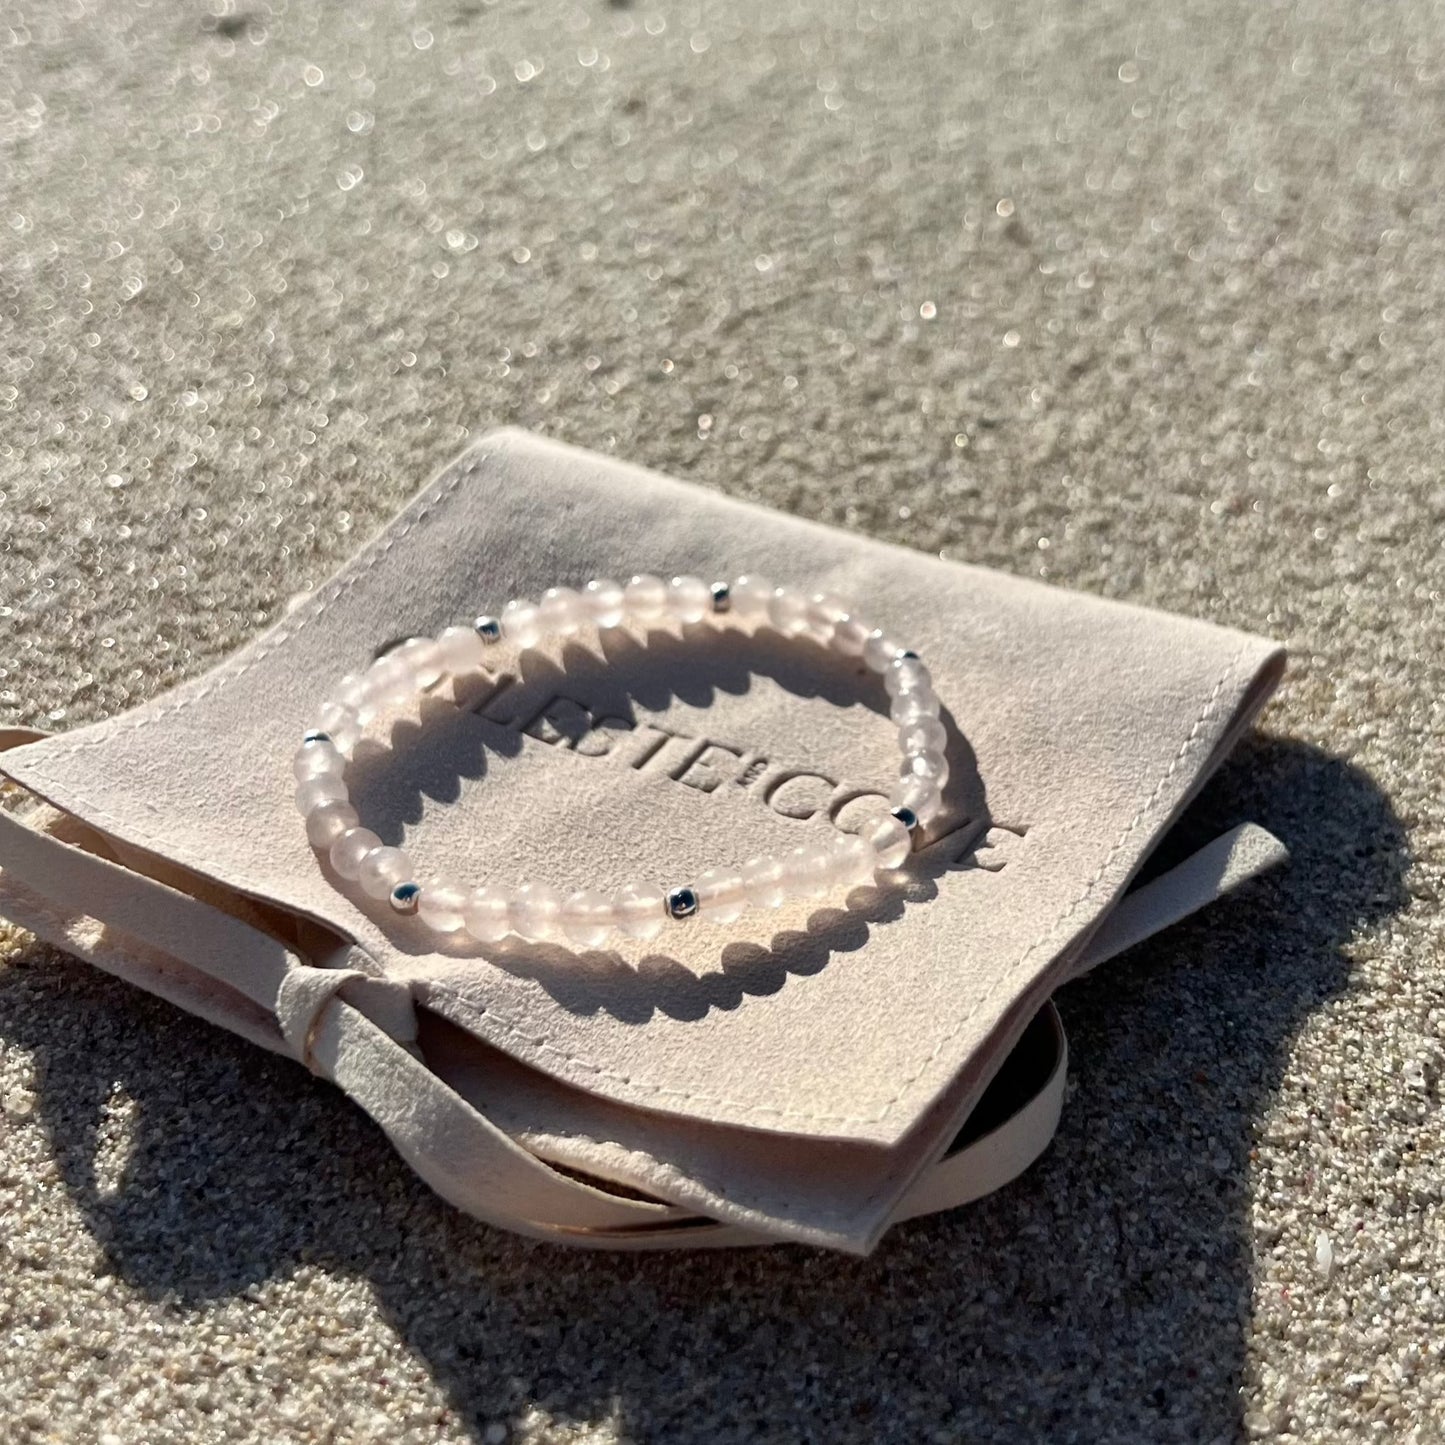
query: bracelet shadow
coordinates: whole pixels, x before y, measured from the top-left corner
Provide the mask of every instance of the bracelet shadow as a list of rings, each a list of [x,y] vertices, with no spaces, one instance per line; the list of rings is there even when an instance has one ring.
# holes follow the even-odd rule
[[[363,819],[386,843],[399,845],[430,804],[456,804],[466,790],[514,762],[528,746],[582,751],[602,719],[612,730],[634,730],[676,703],[706,710],[722,696],[742,697],[763,677],[795,698],[887,716],[890,700],[880,678],[863,665],[807,639],[787,639],[767,628],[752,632],[701,625],[675,632],[655,629],[643,637],[620,629],[603,634],[595,647],[570,641],[558,654],[524,652],[515,671],[456,698],[437,691],[424,696],[416,712],[394,720],[387,740],[367,739],[357,748],[351,769],[352,799]],[[699,1021],[714,1009],[737,1009],[746,997],[777,993],[790,977],[817,974],[836,956],[864,948],[872,928],[899,920],[908,906],[925,905],[937,895],[939,877],[964,863],[929,855],[929,841],[943,836],[981,839],[989,825],[986,793],[972,749],[951,714],[943,712],[950,777],[944,791],[944,810],[906,866],[880,881],[819,903],[801,927],[785,926],[765,940],[721,941],[715,967],[701,974],[668,951],[662,939],[642,953],[509,938],[485,945],[459,934],[439,939],[392,912],[387,902],[362,899],[321,860],[332,885],[347,892],[400,952],[477,960],[538,984],[561,1006],[579,1015],[604,1011],[625,1022],[644,1022],[659,1012],[681,1021]],[[546,738],[535,732],[541,710],[560,697],[576,706],[550,715]],[[816,834],[817,822],[799,818],[800,840]],[[522,876],[475,882],[523,883]]]

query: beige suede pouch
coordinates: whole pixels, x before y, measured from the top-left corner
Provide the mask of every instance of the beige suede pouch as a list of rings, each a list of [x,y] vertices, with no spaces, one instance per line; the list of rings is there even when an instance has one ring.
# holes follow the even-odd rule
[[[1284,666],[1276,646],[1242,634],[960,566],[773,513],[518,432],[488,436],[439,476],[376,542],[271,631],[214,671],[124,716],[0,754],[0,769],[45,805],[0,829],[0,909],[64,945],[308,1063],[352,1092],[440,1192],[484,1219],[580,1243],[809,1241],[861,1252],[902,1214],[974,1197],[965,1169],[940,1164],[1033,1019],[1043,1031],[1032,1075],[1001,1115],[1029,1122],[967,1165],[994,1184],[1037,1154],[1057,1115],[1063,1055],[1046,1001],[1060,982],[1279,858],[1273,839],[1247,829],[1116,907],[1158,838],[1259,710]],[[438,629],[552,585],[638,571],[722,577],[748,572],[844,596],[927,659],[944,705],[952,771],[944,815],[895,881],[842,898],[669,927],[655,942],[582,952],[518,941],[435,950],[419,926],[342,888],[309,847],[292,802],[291,754],[331,683],[394,638]],[[892,782],[897,755],[883,688],[864,667],[807,642],[704,625],[687,632],[585,637],[462,692],[431,696],[359,748],[350,775],[363,820],[419,863],[467,880],[613,889],[634,878],[671,884],[858,820]]]

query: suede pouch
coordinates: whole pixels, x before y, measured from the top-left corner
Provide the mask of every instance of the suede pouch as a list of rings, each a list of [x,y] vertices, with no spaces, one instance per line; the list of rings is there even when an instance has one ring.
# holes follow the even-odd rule
[[[1069,977],[1278,860],[1282,849],[1258,829],[1243,829],[1126,898],[1141,862],[1266,700],[1284,666],[1279,648],[1243,634],[961,566],[778,514],[510,430],[486,437],[443,472],[375,542],[269,632],[212,672],[123,716],[54,738],[10,737],[0,768],[36,801],[0,821],[0,910],[55,941],[270,1046],[292,1053],[354,1094],[435,1188],[472,1213],[523,1231],[596,1244],[730,1243],[796,1239],[864,1252],[896,1217],[965,1200],[1015,1174],[1048,1142],[1062,1090],[1063,1048],[1048,996]],[[309,846],[292,802],[291,755],[331,683],[396,638],[437,630],[550,586],[642,571],[721,577],[750,572],[845,597],[927,659],[944,706],[951,772],[944,813],[896,879],[841,898],[668,927],[657,940],[581,952],[543,943],[447,944],[339,882]],[[633,878],[671,884],[860,820],[892,783],[897,758],[885,691],[862,665],[800,639],[702,625],[679,632],[587,634],[372,726],[348,774],[364,822],[430,870],[477,882],[614,889]]]

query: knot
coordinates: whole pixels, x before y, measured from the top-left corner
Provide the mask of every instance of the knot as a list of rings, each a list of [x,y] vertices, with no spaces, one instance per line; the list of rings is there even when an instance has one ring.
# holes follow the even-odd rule
[[[361,1012],[397,1042],[410,1049],[416,1038],[416,1025],[409,986],[400,982],[377,978],[354,968],[321,968],[305,964],[286,971],[277,992],[276,1015],[283,1038],[292,1054],[314,1074],[330,1078],[330,1072],[315,1055],[317,1038],[330,1006],[337,998]]]

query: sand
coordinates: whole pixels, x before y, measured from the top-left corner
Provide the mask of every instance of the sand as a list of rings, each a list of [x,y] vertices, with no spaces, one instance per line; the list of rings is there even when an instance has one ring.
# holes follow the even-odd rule
[[[434,1199],[334,1089],[8,930],[0,935],[0,1439],[8,1441],[1047,1441],[1422,1440],[1445,1434],[1445,1042],[1445,625],[1445,198],[1445,54],[1439,5],[1235,0],[662,4],[76,4],[0,9],[0,722],[70,728],[121,709],[219,660],[341,561],[472,434],[509,422],[914,547],[1279,636],[1295,658],[1280,700],[1193,811],[1197,834],[1253,817],[1291,844],[1293,867],[1062,994],[1075,1075],[1059,1139],[1026,1178],[973,1210],[901,1228],[866,1262],[792,1249],[723,1256],[624,1259],[539,1248],[473,1224]]]

